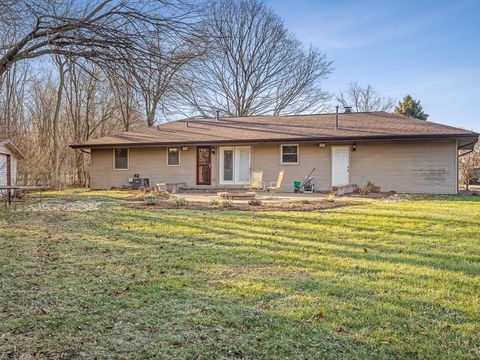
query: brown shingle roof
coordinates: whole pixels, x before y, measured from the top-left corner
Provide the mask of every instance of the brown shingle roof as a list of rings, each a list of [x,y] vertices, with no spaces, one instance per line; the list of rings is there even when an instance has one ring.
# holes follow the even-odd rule
[[[189,144],[253,143],[258,142],[358,140],[418,139],[439,138],[464,139],[468,140],[478,138],[478,134],[473,132],[427,121],[419,120],[383,112],[371,112],[367,113],[339,113],[339,129],[335,131],[335,114],[276,116],[231,117],[217,119],[185,119],[111,136],[102,137],[71,145],[74,148],[89,148],[93,147]]]

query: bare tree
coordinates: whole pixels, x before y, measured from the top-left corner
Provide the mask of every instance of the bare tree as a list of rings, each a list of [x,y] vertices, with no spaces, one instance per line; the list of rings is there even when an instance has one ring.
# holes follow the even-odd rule
[[[82,58],[108,68],[113,63],[124,63],[133,59],[142,59],[152,55],[149,49],[145,47],[145,38],[164,29],[177,34],[187,34],[191,27],[190,15],[192,7],[183,2],[172,0],[132,1],[100,0],[89,1],[61,0],[22,0],[1,2],[0,9],[4,15],[0,17],[0,29],[2,29],[2,37],[0,45],[0,78],[14,64],[22,60],[37,58],[49,54],[66,56],[75,59]]]
[[[111,120],[114,108],[109,89],[102,89],[102,74],[100,70],[95,67],[90,68],[88,73],[71,61],[68,65],[65,88],[65,110],[66,118],[65,129],[67,133],[67,138],[71,141],[80,142],[88,139],[98,128],[104,122]],[[86,166],[84,154],[81,150],[74,150],[74,157],[71,161],[71,168],[75,170],[77,184],[81,186],[86,185],[87,174],[88,170]]]
[[[39,77],[33,77],[31,83],[31,94],[28,100],[24,105],[24,109],[28,123],[28,132],[13,135],[14,141],[19,145],[26,154],[26,159],[19,162],[19,173],[23,173],[24,169],[28,169],[29,175],[34,183],[39,179],[50,179],[53,167],[53,145],[52,132],[55,107],[51,105],[56,103],[58,86],[54,81],[51,73],[45,72]],[[62,131],[63,127],[58,127]]]
[[[316,49],[304,50],[303,45],[290,34],[281,19],[261,2],[257,0],[219,0],[211,5],[205,24],[205,29],[211,40],[208,56],[204,56],[183,72],[184,85],[181,94],[191,108],[205,117],[219,110],[228,115],[242,116],[260,114],[296,113],[317,111],[325,105],[328,95],[318,87],[331,71],[331,62],[327,61],[325,56]]]
[[[59,77],[57,94],[56,101],[55,110],[52,127],[53,147],[53,173],[52,180],[54,188],[58,189],[60,185],[59,180],[60,169],[59,158],[59,121],[60,113],[62,105],[62,101],[63,95],[65,74],[67,70],[65,69],[66,61],[56,54],[55,59],[55,63],[58,69],[58,77]]]
[[[478,141],[473,150],[460,155],[459,167],[459,171],[462,179],[466,187],[467,192],[469,189],[469,185],[471,180],[477,176],[478,176],[478,172],[480,168],[480,144]]]
[[[27,84],[28,83],[27,78],[29,71],[28,66],[24,65],[15,64],[12,68],[3,78],[3,87],[0,88],[0,137],[9,137],[25,129],[25,121],[23,109],[24,103],[28,93]]]
[[[19,173],[28,171],[31,181],[49,182],[56,186],[67,177],[81,185],[87,181],[89,159],[82,152],[69,149],[67,144],[130,129],[145,123],[145,118],[139,107],[141,92],[131,71],[135,69],[137,73],[149,74],[156,79],[148,64],[158,63],[159,51],[151,45],[158,43],[164,54],[168,54],[172,44],[189,44],[189,49],[194,49],[197,41],[203,42],[200,35],[195,32],[198,16],[198,7],[187,0],[97,0],[88,1],[67,0],[2,0],[0,4],[0,100],[0,133],[11,137],[22,146],[28,158],[19,164]],[[161,56],[165,68],[178,66],[181,51],[176,51],[174,56]],[[38,60],[53,58],[57,59],[57,71],[52,73],[52,63]],[[161,99],[165,91],[163,83],[159,82]],[[128,74],[129,80],[125,82],[124,74]]]
[[[179,88],[178,73],[184,66],[205,53],[206,45],[206,41],[202,41],[200,36],[186,39],[182,37],[175,37],[174,34],[160,33],[150,39],[149,51],[156,55],[145,58],[141,67],[131,66],[130,71],[135,80],[136,87],[143,100],[145,109],[146,121],[148,126],[154,125],[156,121],[157,110],[161,102],[165,103],[167,95],[173,92],[177,92]]]
[[[343,107],[353,107],[354,111],[359,112],[384,111],[388,112],[391,111],[395,104],[395,100],[389,97],[385,97],[378,93],[370,84],[365,87],[361,87],[357,82],[352,82],[346,92],[342,92],[335,98]]]
[[[123,132],[133,130],[136,124],[140,124],[144,126],[144,122],[141,118],[139,100],[139,95],[135,87],[135,79],[129,69],[125,69],[122,73],[119,69],[116,74],[109,74],[108,78],[117,110],[117,118],[119,123],[122,127]]]

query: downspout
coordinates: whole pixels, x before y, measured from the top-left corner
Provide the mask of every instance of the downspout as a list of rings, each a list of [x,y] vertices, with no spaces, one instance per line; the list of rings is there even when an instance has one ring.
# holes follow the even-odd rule
[[[458,140],[455,140],[454,144],[455,146],[455,152],[454,156],[455,162],[455,194],[458,195],[459,191],[459,161],[458,152],[459,154],[458,145]]]

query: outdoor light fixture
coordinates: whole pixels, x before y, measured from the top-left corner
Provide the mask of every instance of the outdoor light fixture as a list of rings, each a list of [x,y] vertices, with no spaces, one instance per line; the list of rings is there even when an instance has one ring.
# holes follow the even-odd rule
[[[356,149],[356,143],[353,143],[352,146],[352,151],[354,151],[355,153]]]
[[[181,150],[182,148],[182,151],[188,151],[189,149],[189,147],[187,146],[182,146]]]

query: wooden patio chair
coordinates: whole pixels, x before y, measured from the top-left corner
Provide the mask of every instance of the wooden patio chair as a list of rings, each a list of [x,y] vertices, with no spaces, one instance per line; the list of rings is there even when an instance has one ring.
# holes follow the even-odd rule
[[[252,190],[250,191],[260,190],[264,190],[265,188],[265,184],[263,180],[263,171],[259,170],[253,170],[252,173],[252,181],[248,184],[245,185],[245,189]]]
[[[283,169],[281,169],[279,173],[278,178],[276,182],[271,182],[269,187],[267,187],[267,189],[270,193],[271,198],[272,197],[274,197],[277,195],[277,191],[282,189],[283,185],[285,170]]]

